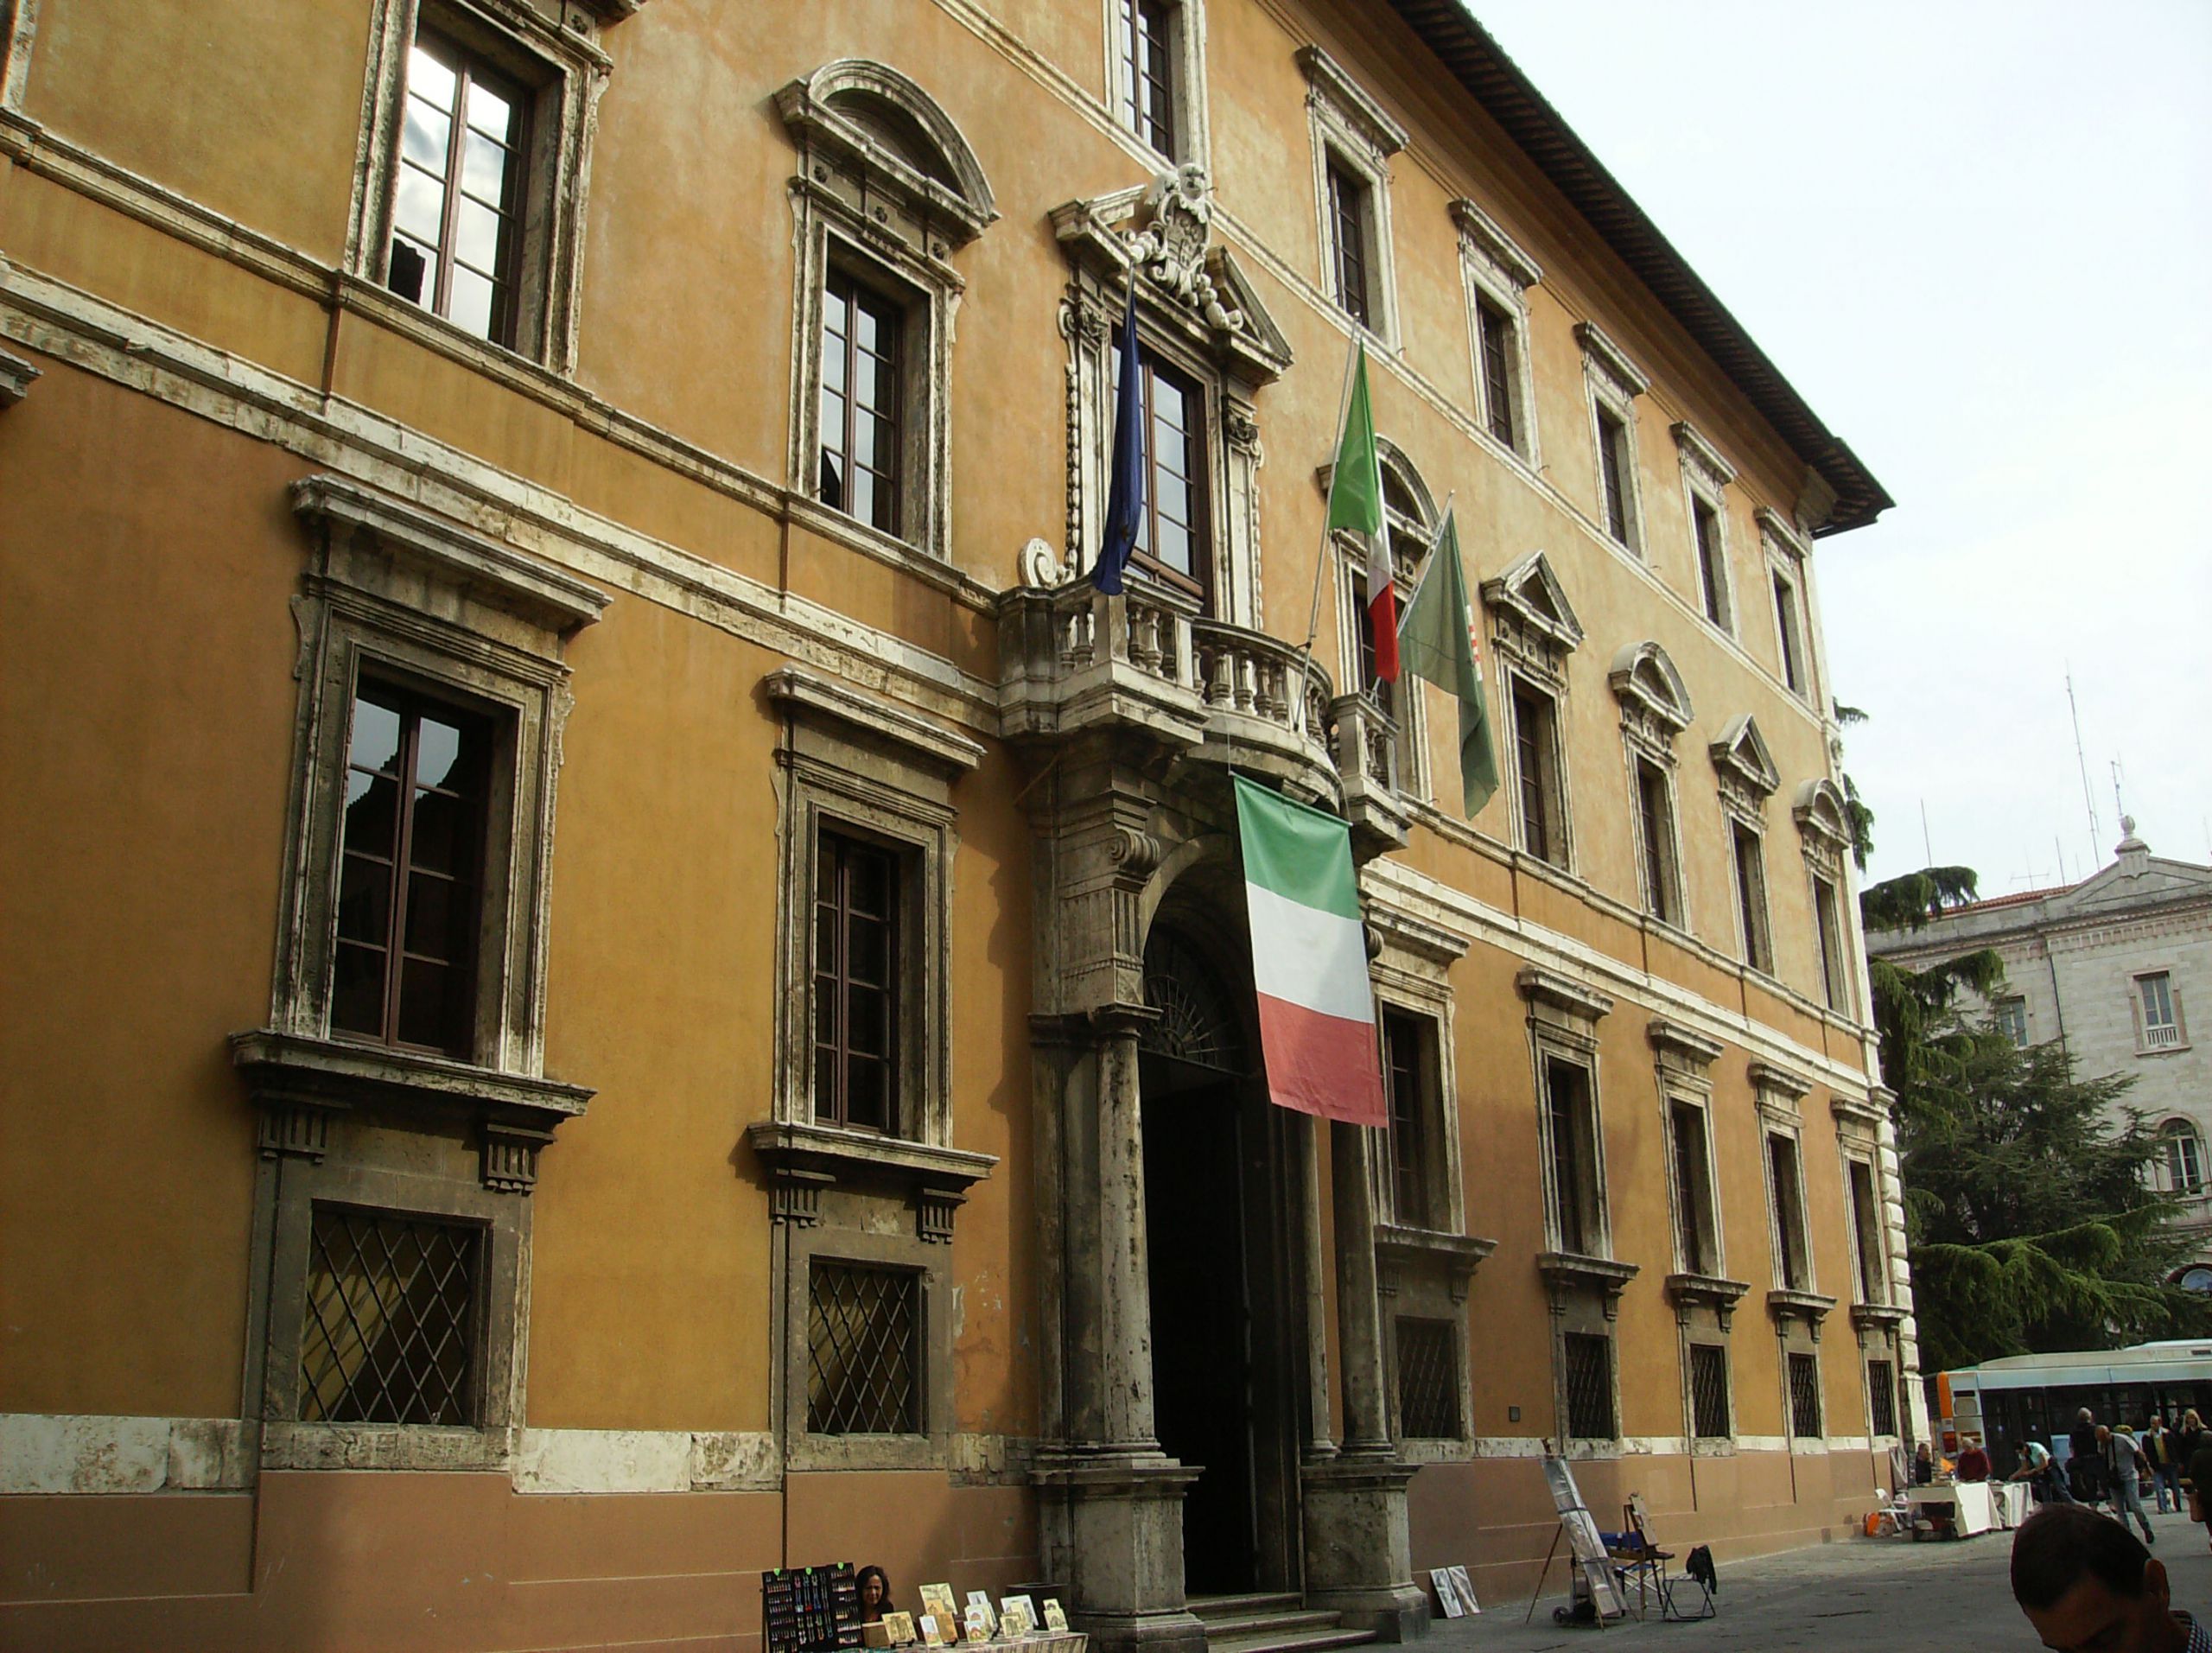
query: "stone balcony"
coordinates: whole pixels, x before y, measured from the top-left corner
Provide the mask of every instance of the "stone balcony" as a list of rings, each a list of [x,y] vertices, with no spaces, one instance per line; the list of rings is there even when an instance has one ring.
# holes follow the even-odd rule
[[[1149,742],[1162,758],[1185,756],[1279,780],[1291,793],[1349,818],[1362,859],[1406,842],[1408,809],[1399,792],[1395,724],[1364,696],[1335,696],[1328,673],[1295,646],[1265,633],[1201,616],[1192,598],[1132,579],[1120,601],[1100,594],[1084,579],[1056,587],[1019,586],[1001,596],[1001,730],[1009,741],[1049,745],[1103,734]]]

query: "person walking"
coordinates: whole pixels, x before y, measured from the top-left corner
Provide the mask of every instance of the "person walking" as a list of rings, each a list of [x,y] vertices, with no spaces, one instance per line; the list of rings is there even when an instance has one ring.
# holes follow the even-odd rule
[[[2131,1428],[2123,1423],[2109,1429],[2099,1427],[2109,1473],[2114,1516],[2124,1526],[2132,1516],[2139,1527],[2146,1545],[2155,1545],[2156,1538],[2143,1503],[2141,1483],[2150,1473],[2150,1466]]]
[[[2183,1507],[2179,1485],[2180,1465],[2174,1455],[2177,1439],[2158,1414],[2151,1415],[2139,1442],[2152,1466],[2158,1513],[2178,1512]]]
[[[2206,1442],[2206,1431],[2200,1415],[2194,1408],[2184,1410],[2176,1433],[2178,1437],[2175,1456],[2184,1477],[2188,1476],[2188,1466],[2196,1453]]]
[[[2104,1499],[2108,1478],[2101,1436],[2103,1432],[2088,1407],[2079,1408],[2076,1423],[2069,1434],[2069,1455],[2067,1470],[2074,1500],[2094,1507]]]

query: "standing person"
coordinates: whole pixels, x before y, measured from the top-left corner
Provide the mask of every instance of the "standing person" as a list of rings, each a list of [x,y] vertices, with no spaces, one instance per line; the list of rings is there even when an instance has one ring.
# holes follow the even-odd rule
[[[2029,1484],[2037,1502],[2072,1503],[2065,1478],[2060,1473],[2050,1449],[2031,1437],[2023,1441],[2019,1464],[2007,1480]]]
[[[2141,1480],[2149,1474],[2149,1465],[2130,1427],[2123,1423],[2112,1428],[2099,1428],[2110,1474],[2114,1516],[2124,1525],[2131,1515],[2141,1529],[2145,1544],[2155,1544],[2155,1535],[2142,1500]]]
[[[2207,1437],[2200,1427],[2195,1434],[2200,1442],[2193,1456],[2184,1460],[2184,1475],[2191,1489],[2190,1510],[2192,1519],[2212,1525],[2212,1437]],[[2193,1411],[2184,1416],[2184,1425],[2196,1415]]]
[[[2050,1507],[2038,1511],[2022,1525],[2014,1540],[2009,1570],[2012,1593],[2045,1646],[2055,1649],[2098,1649],[2111,1653],[2212,1653],[2212,1632],[2186,1612],[2173,1611],[2166,1570],[2130,1533],[2077,1507]]]
[[[1935,1465],[1929,1442],[1922,1440],[1917,1445],[1912,1470],[1912,1482],[1917,1485],[1927,1485],[1932,1483],[1935,1472]]]
[[[2153,1414],[2147,1422],[2140,1443],[2152,1469],[2158,1513],[2177,1511],[2183,1507],[2179,1488],[2179,1465],[2175,1457],[2177,1438],[2158,1415]]]
[[[2188,1466],[2197,1451],[2205,1444],[2206,1432],[2199,1414],[2194,1408],[2184,1410],[2178,1427],[2176,1458],[2186,1478]]]
[[[2069,1455],[2068,1472],[2074,1500],[2094,1507],[2105,1497],[2106,1468],[2098,1426],[2089,1408],[2084,1407],[2079,1409],[2076,1423],[2069,1434]]]

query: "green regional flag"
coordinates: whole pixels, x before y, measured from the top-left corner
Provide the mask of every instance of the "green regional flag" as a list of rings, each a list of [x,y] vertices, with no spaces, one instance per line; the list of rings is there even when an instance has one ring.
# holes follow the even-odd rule
[[[1381,480],[1363,341],[1358,340],[1351,394],[1330,484],[1326,526],[1329,530],[1349,529],[1371,537],[1383,525]]]
[[[1476,617],[1465,582],[1453,512],[1448,507],[1421,582],[1410,601],[1398,634],[1403,670],[1439,685],[1458,699],[1465,811],[1471,821],[1499,785],[1499,772],[1487,714]]]

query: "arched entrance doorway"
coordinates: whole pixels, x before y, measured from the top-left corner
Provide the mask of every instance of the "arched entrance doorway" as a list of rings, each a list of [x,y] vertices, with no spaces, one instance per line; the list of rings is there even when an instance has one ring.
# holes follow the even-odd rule
[[[1294,1267],[1287,1167],[1295,1165],[1287,1116],[1266,1103],[1249,1027],[1249,964],[1199,939],[1207,931],[1188,915],[1154,923],[1144,953],[1147,1001],[1161,1014],[1141,1039],[1140,1071],[1155,1421],[1163,1451],[1202,1472],[1185,1496],[1185,1587],[1192,1596],[1299,1588],[1295,1507],[1298,1401]]]

